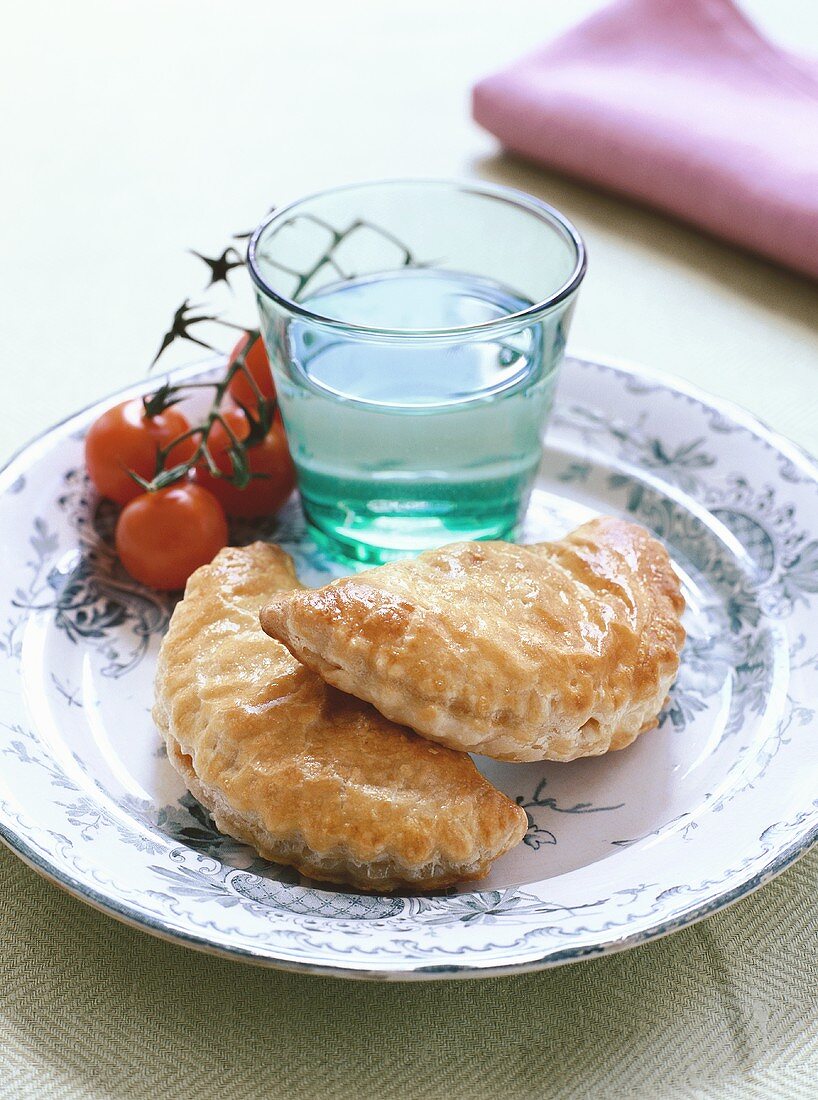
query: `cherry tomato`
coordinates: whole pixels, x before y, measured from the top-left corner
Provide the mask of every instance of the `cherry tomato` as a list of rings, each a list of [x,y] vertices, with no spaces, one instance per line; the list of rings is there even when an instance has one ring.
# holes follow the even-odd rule
[[[280,422],[276,422],[263,441],[246,451],[250,472],[263,474],[268,476],[252,479],[242,490],[224,479],[214,477],[209,471],[198,466],[194,472],[195,482],[208,490],[219,500],[228,515],[245,518],[252,518],[269,514],[280,508],[290,495],[295,485],[295,472],[283,427]],[[213,455],[217,466],[227,474],[232,468],[229,456],[224,453],[220,456]]]
[[[144,491],[125,471],[131,470],[147,481],[155,475],[158,448],[167,446],[190,428],[187,419],[173,406],[150,418],[145,416],[141,399],[135,398],[105,411],[93,424],[86,435],[85,446],[86,468],[99,494],[121,504],[127,503]],[[166,469],[188,461],[196,450],[196,439],[187,438],[172,448],[165,463]]]
[[[237,439],[242,442],[250,433],[250,424],[246,415],[241,408],[225,406],[221,408],[221,416]],[[228,450],[231,446],[232,442],[225,427],[217,420],[211,428],[208,438],[208,446],[212,456],[216,456]]]
[[[197,484],[185,482],[154,492],[143,493],[129,502],[122,510],[115,531],[116,550],[125,569],[136,580],[157,589],[172,590],[183,588],[188,578],[197,568],[210,562],[218,551],[228,543],[228,528],[223,508],[211,493]]]
[[[275,396],[275,389],[269,362],[263,340],[259,337],[254,342],[247,353],[245,361],[245,368],[252,377],[263,397],[271,401]],[[244,372],[239,369],[230,382],[227,390],[235,401],[253,411],[258,407],[258,399],[256,394]],[[247,344],[249,337],[245,334],[237,343],[231,353],[229,362],[232,364]]]

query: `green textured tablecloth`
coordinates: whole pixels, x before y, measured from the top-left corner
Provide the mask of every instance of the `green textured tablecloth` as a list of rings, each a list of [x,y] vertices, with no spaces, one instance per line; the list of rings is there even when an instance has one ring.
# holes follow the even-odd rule
[[[661,367],[748,407],[807,448],[818,452],[818,287],[632,206],[492,155],[492,144],[467,123],[466,92],[471,82],[583,14],[595,0],[546,5],[540,0],[419,0],[351,5],[312,0],[296,5],[205,0],[143,0],[138,6],[83,0],[66,6],[36,0],[18,7],[0,42],[0,84],[11,109],[0,116],[6,170],[0,179],[0,255],[14,259],[2,284],[4,370],[13,370],[0,449],[7,452],[54,420],[141,375],[175,304],[202,285],[202,270],[185,249],[215,250],[274,201],[339,180],[416,173],[450,176],[475,172],[542,194],[576,220],[589,243],[590,267],[572,332],[573,347]],[[693,928],[626,953],[533,975],[473,982],[379,986],[259,970],[187,951],[124,927],[70,899],[0,848],[0,1098],[17,1097],[392,1097],[818,1097],[818,853],[807,856],[764,890]],[[813,0],[747,1],[756,17],[774,8],[787,41],[818,51]],[[46,284],[46,271],[65,276]]]
[[[815,916],[818,858],[809,855],[758,894],[690,929],[632,951],[538,974],[476,981],[383,986],[260,970],[177,948],[117,924],[47,885],[4,850],[0,855],[0,926],[4,932],[0,1030],[0,1097],[207,1097],[445,1097],[451,1100],[475,1096],[588,1097],[788,1097],[815,1098],[818,1051]]]

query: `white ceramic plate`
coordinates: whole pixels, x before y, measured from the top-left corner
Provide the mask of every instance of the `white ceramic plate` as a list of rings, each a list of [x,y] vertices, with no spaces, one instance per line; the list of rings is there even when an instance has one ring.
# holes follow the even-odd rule
[[[35,868],[103,911],[149,931],[203,949],[263,964],[360,977],[398,978],[478,975],[539,968],[637,944],[696,921],[758,887],[806,850],[818,830],[818,466],[747,415],[652,373],[569,358],[565,364],[542,469],[527,520],[526,541],[558,535],[599,511],[630,515],[665,540],[685,581],[688,638],[679,679],[659,729],[611,756],[566,764],[515,765],[478,761],[492,779],[527,810],[531,824],[525,842],[499,862],[482,885],[441,896],[369,897],[310,884],[217,832],[168,764],[150,716],[154,662],[172,602],[129,581],[111,551],[112,510],[90,493],[82,468],[82,436],[89,423],[110,400],[75,416],[27,447],[0,475],[0,692],[0,830],[7,843]],[[315,583],[339,573],[306,537],[298,506],[259,528],[236,530],[239,541],[259,536],[280,542],[295,556],[305,581]]]

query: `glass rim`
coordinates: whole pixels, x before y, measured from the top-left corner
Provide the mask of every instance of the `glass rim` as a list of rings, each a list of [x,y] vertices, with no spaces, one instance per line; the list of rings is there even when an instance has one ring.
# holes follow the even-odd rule
[[[270,212],[251,234],[247,249],[247,266],[252,280],[260,291],[288,312],[313,324],[355,335],[391,340],[416,340],[454,338],[506,330],[535,321],[571,296],[579,288],[587,268],[587,252],[583,239],[571,221],[553,206],[518,189],[479,180],[414,177],[399,177],[347,183],[326,188],[300,197]],[[574,267],[568,278],[549,295],[520,310],[491,320],[463,326],[438,329],[394,329],[352,323],[318,313],[276,290],[265,280],[259,268],[257,250],[262,237],[272,224],[308,202],[345,191],[392,186],[442,186],[498,199],[525,209],[549,225],[558,227],[574,250]]]

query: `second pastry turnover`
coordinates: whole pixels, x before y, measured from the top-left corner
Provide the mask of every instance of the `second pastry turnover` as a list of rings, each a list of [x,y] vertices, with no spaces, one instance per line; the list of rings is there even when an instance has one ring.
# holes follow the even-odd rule
[[[640,525],[602,516],[555,542],[526,546],[497,542],[456,544],[339,580],[321,589],[279,593],[260,613],[264,630],[328,683],[374,705],[384,716],[448,747],[514,761],[569,760],[622,748],[654,726],[677,671],[684,633],[680,620],[685,604],[666,549]]]

